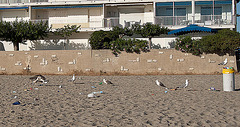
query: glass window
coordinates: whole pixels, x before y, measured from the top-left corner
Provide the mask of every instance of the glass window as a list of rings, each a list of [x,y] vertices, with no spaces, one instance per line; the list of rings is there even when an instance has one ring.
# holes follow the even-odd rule
[[[175,16],[186,16],[186,8],[175,8],[174,12],[175,14]]]
[[[222,7],[215,7],[214,10],[214,15],[222,15]]]
[[[201,15],[212,15],[213,11],[212,12],[212,7],[201,7]]]
[[[165,7],[157,7],[156,12],[156,16],[173,16],[173,8]]]
[[[213,11],[212,7],[201,7],[201,15],[213,15]],[[214,7],[214,15],[222,15],[222,7]]]
[[[166,8],[166,9],[165,13],[166,11],[165,16],[173,16],[173,8]]]

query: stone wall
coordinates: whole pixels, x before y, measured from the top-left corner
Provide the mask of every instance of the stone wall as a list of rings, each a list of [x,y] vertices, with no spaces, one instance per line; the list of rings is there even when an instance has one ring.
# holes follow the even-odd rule
[[[172,49],[156,49],[150,51],[152,52],[138,54],[132,53],[127,53],[123,52],[118,56],[113,55],[111,50],[49,50],[27,51],[0,51],[0,73],[5,74],[26,74],[27,72],[31,74],[71,74],[75,73],[82,74],[130,74],[138,75],[151,74],[217,74],[221,74],[222,69],[223,65],[217,65],[221,62],[226,58],[228,59],[228,63],[224,66],[233,67],[236,69],[236,57],[227,55],[223,56],[219,56],[215,54],[211,54],[203,55],[201,57],[192,55],[188,53],[183,53],[179,51]]]

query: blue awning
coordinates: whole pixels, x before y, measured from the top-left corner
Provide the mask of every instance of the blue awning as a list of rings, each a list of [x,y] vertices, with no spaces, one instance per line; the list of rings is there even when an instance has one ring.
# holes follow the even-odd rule
[[[177,6],[189,6],[193,3],[190,1],[186,2],[174,2],[174,5]]]
[[[219,5],[224,4],[232,4],[232,1],[214,1],[214,4],[221,4]]]
[[[0,8],[0,10],[13,9],[28,9],[28,7],[8,7],[4,8]]]
[[[213,5],[213,1],[197,1],[196,0],[195,5]]]
[[[179,29],[168,32],[168,35],[173,34],[178,35],[194,32],[218,32],[214,29],[209,28],[205,27],[202,27],[195,24],[190,24],[192,25],[189,25],[186,27]]]
[[[173,6],[173,2],[158,2],[157,4],[156,2],[156,6]]]

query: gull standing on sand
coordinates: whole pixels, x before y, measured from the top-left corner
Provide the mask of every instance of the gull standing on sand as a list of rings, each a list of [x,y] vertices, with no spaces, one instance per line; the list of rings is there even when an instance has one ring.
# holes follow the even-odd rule
[[[104,79],[103,78],[103,82],[106,84],[113,84],[111,81]]]
[[[186,88],[189,84],[188,79],[186,79],[186,82],[181,86],[176,88]]]
[[[156,85],[164,87],[166,87],[163,83],[158,81],[159,80],[154,81],[156,82]]]
[[[72,82],[73,82],[77,79],[76,78],[74,73],[72,79],[68,80]]]
[[[44,76],[40,75],[36,75],[32,77],[30,77],[30,80],[33,80],[33,84],[34,83],[38,82],[47,83],[46,78]]]

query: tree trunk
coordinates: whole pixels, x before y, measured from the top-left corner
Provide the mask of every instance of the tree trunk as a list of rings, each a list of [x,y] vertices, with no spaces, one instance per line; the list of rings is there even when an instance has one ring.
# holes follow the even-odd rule
[[[150,50],[151,48],[152,41],[150,40],[153,38],[149,38],[149,44],[148,45]]]
[[[17,42],[13,42],[14,50],[15,51],[19,51],[19,43]]]
[[[69,50],[69,37],[66,37],[67,45],[66,44],[66,49]]]

